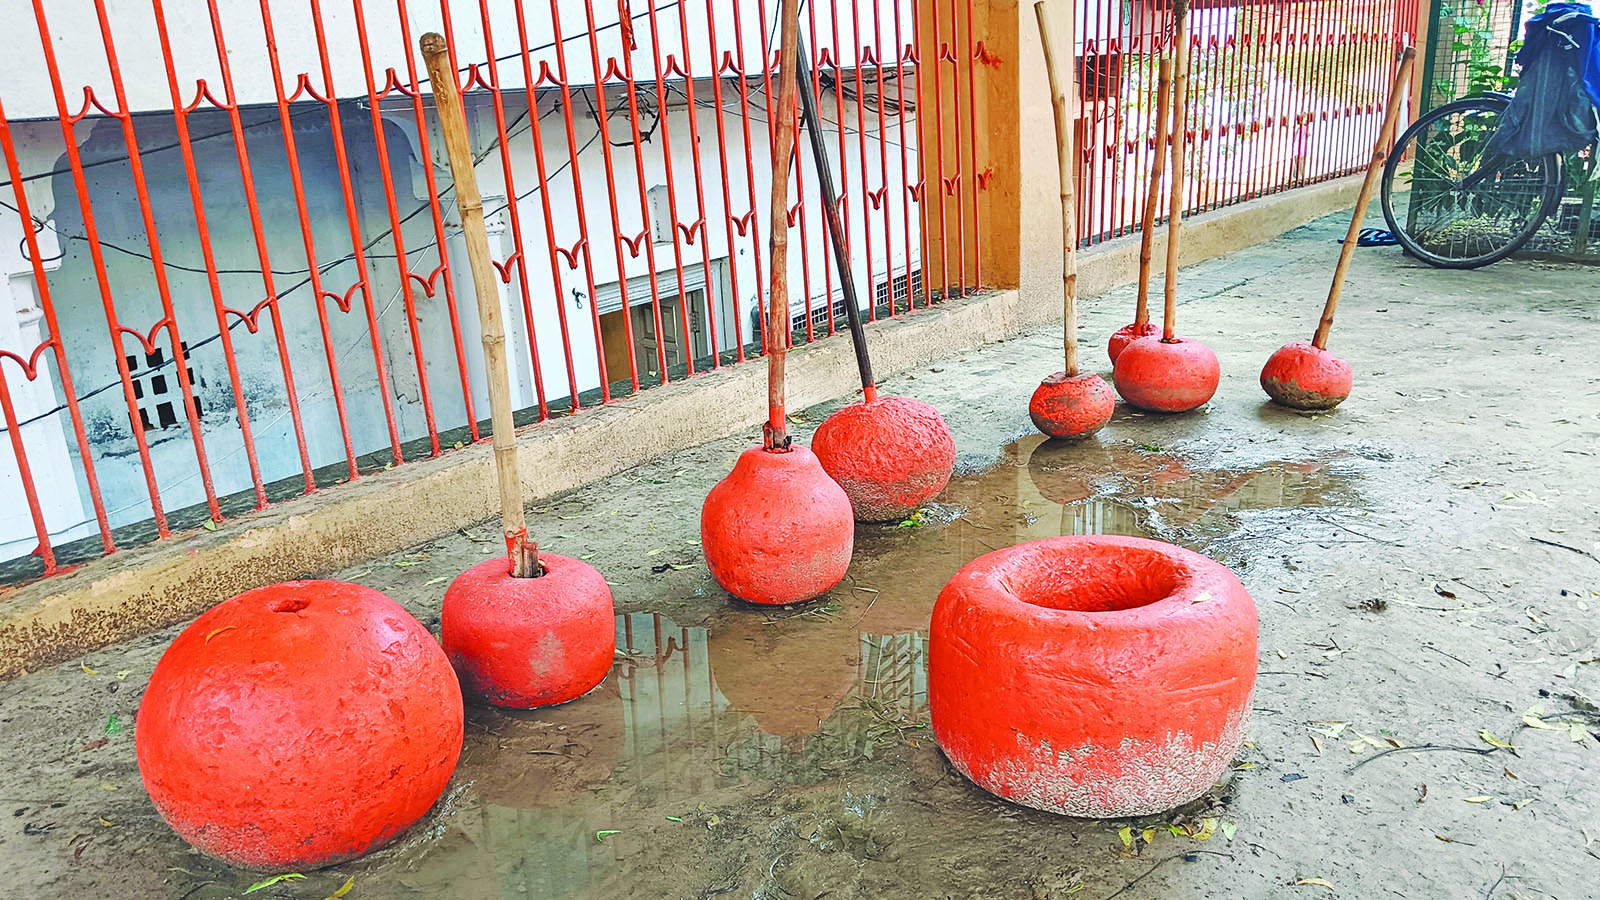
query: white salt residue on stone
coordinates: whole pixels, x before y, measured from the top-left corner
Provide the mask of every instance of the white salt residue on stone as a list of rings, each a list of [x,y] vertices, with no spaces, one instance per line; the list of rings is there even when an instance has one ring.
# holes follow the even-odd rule
[[[1115,749],[1087,745],[1071,750],[1055,751],[1046,740],[1037,742],[1018,732],[1019,755],[997,764],[984,778],[976,777],[963,759],[952,753],[951,761],[962,774],[985,789],[1024,806],[1069,816],[1091,818],[1121,818],[1164,812],[1199,797],[1217,781],[1242,747],[1248,724],[1250,705],[1248,701],[1231,715],[1218,739],[1195,746],[1193,736],[1181,731],[1170,731],[1164,741],[1143,741],[1127,738]],[[1086,765],[1093,757],[1114,754],[1119,774],[1111,775]]]

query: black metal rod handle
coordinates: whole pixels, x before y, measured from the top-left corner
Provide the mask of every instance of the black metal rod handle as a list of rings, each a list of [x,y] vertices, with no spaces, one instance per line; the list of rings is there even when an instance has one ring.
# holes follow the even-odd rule
[[[825,220],[833,248],[835,264],[839,274],[853,346],[863,388],[870,400],[875,392],[875,385],[846,244],[847,236],[840,221],[837,194],[825,146],[811,75],[810,58],[803,37],[799,45],[798,78],[803,119],[809,136],[824,203]],[[890,302],[892,306],[894,291],[890,290]]]

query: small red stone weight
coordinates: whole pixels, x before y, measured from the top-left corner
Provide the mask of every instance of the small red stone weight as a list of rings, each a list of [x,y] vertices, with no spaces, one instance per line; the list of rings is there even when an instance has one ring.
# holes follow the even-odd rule
[[[1065,87],[1071,84],[1058,76],[1055,50],[1047,5],[1041,0],[1034,7],[1052,101],[1053,121],[1056,135],[1063,243],[1062,292],[1064,370],[1044,378],[1030,399],[1030,418],[1039,430],[1050,437],[1066,439],[1086,437],[1106,426],[1113,414],[1116,402],[1111,390],[1099,376],[1080,372],[1077,315],[1077,207],[1073,182],[1077,156],[1073,143],[1073,128],[1069,120],[1069,102]]]
[[[1192,410],[1204,405],[1214,396],[1220,382],[1220,364],[1214,352],[1203,343],[1185,338],[1164,339],[1154,335],[1132,342],[1119,356],[1113,372],[1117,391],[1128,404],[1147,411],[1174,413]]]
[[[1097,431],[1109,422],[1115,410],[1115,397],[1111,388],[1100,376],[1086,373],[1072,376],[1060,371],[1044,379],[1031,398],[1029,410],[1032,422],[1043,433],[1053,438],[1066,439],[1085,437]]]
[[[613,664],[615,652],[615,620],[612,593],[602,574],[584,562],[555,554],[540,553],[541,576],[528,578],[512,577],[509,560],[501,556],[473,567],[454,580],[444,595],[441,622],[442,644],[468,695],[499,707],[535,708],[568,702],[584,695],[601,683]]]
[[[1271,356],[1261,372],[1260,381],[1262,387],[1272,400],[1282,405],[1301,410],[1321,410],[1332,409],[1348,398],[1353,388],[1353,372],[1347,362],[1307,341],[1295,341],[1281,348]]]
[[[1199,797],[1223,774],[1244,741],[1257,665],[1257,613],[1252,599],[1228,569],[1196,553],[1141,538],[1094,536],[1043,539],[989,554],[963,567],[944,587],[934,609],[929,640],[928,692],[933,734],[955,768],[985,790],[1025,806],[1080,817],[1116,818],[1158,813]]]
[[[310,870],[348,860],[384,846],[423,816],[441,795],[453,772],[463,742],[463,708],[456,677],[432,635],[396,602],[368,587],[332,581],[298,581],[258,588],[230,599],[201,616],[178,636],[155,667],[137,715],[136,754],[143,782],[158,811],[181,837],[204,853],[243,868],[268,871]]]
[[[1140,338],[1161,335],[1161,328],[1153,323],[1147,321],[1142,325],[1136,324],[1130,324],[1121,328],[1114,332],[1108,343],[1108,355],[1113,365],[1126,347],[1134,341]]]
[[[939,413],[931,405],[905,397],[877,397],[843,407],[823,421],[812,438],[811,448],[824,470],[844,489],[858,521],[873,522],[901,520],[941,492],[948,483],[955,461],[955,440]]]
[[[1297,341],[1284,346],[1270,357],[1260,376],[1261,386],[1273,401],[1281,405],[1300,410],[1323,410],[1335,408],[1348,397],[1354,387],[1351,366],[1326,350],[1349,266],[1358,245],[1365,214],[1380,175],[1388,159],[1388,148],[1398,126],[1401,108],[1407,95],[1406,86],[1415,65],[1416,48],[1407,47],[1393,81],[1383,121],[1341,250],[1319,324],[1310,342]]]
[[[701,529],[703,550],[712,576],[725,589],[740,599],[759,604],[786,604],[809,600],[827,592],[843,579],[853,551],[854,518],[850,500],[841,487],[825,472],[814,453],[796,444],[785,450],[749,449],[742,454],[731,473],[710,490],[702,509]]]

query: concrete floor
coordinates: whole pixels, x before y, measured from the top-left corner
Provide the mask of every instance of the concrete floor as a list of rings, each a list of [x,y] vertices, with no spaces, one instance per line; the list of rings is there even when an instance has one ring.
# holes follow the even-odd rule
[[[363,860],[257,891],[252,897],[323,898],[354,877],[350,898],[415,897],[1089,898],[1242,897],[1600,897],[1600,656],[1593,611],[1600,606],[1600,362],[1600,270],[1514,262],[1473,273],[1418,269],[1392,248],[1359,251],[1331,346],[1356,369],[1356,394],[1332,414],[1300,415],[1266,404],[1255,377],[1272,349],[1312,333],[1345,222],[1335,217],[1182,273],[1180,331],[1217,349],[1225,372],[1219,396],[1203,411],[1168,418],[1120,412],[1094,443],[1065,447],[1042,443],[1027,421],[1026,399],[1039,378],[1059,368],[1059,333],[1045,329],[940,362],[883,386],[937,405],[957,436],[959,474],[919,527],[860,526],[851,576],[821,602],[783,611],[734,606],[710,580],[698,551],[698,503],[754,434],[671,455],[540,507],[529,522],[548,550],[586,558],[615,584],[620,654],[614,675],[597,693],[554,711],[514,714],[469,709],[466,751],[447,798],[397,845]],[[976,555],[1032,537],[1090,531],[1149,534],[1203,551],[1234,568],[1258,602],[1262,651],[1249,741],[1225,783],[1181,811],[1131,822],[1066,821],[994,800],[956,776],[928,736],[923,667],[927,616],[942,581]],[[133,742],[139,697],[172,629],[0,685],[0,754],[16,761],[0,777],[0,894],[19,897],[234,897],[259,879],[193,853],[160,820],[138,781]],[[434,628],[447,580],[494,550],[489,524],[336,574],[387,592]],[[1103,338],[1130,318],[1132,292],[1123,289],[1084,304],[1085,359],[1104,367]],[[815,409],[796,426],[806,434],[829,410]]]

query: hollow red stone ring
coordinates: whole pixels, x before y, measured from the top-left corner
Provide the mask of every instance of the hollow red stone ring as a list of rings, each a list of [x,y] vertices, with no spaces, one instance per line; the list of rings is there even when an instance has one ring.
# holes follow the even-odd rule
[[[1222,775],[1244,741],[1257,665],[1258,616],[1252,599],[1229,569],[1201,555],[1157,541],[1119,536],[1074,536],[1035,541],[986,555],[964,566],[943,588],[933,613],[929,651],[929,698],[934,736],[956,769],[984,789],[1024,806],[1073,816],[1107,818],[1143,815],[1170,809],[1200,796]]]

